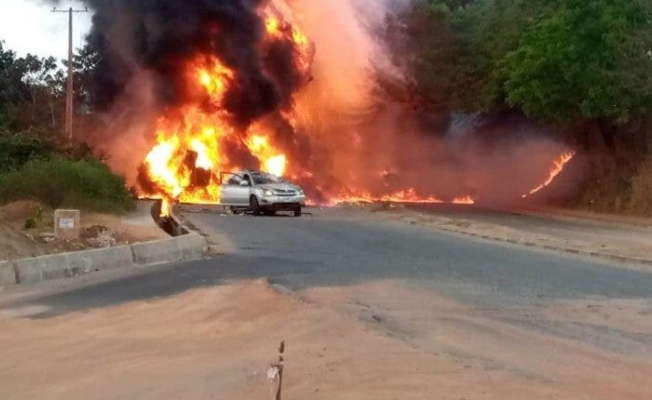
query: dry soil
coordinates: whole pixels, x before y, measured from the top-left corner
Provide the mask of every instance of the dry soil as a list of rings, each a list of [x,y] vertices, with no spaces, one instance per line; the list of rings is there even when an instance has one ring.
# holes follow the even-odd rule
[[[578,343],[538,334],[514,323],[502,322],[492,310],[475,309],[422,291],[405,282],[380,281],[352,287],[315,289],[288,295],[260,280],[190,291],[170,298],[136,302],[44,319],[28,318],[43,309],[9,309],[0,314],[0,399],[271,399],[271,385],[266,376],[281,339],[287,343],[283,399],[469,399],[650,399],[652,395],[652,359],[647,355],[625,356],[598,350]],[[619,316],[617,304],[596,300],[597,311],[586,313],[587,303],[559,304],[547,311],[552,320],[575,320],[650,332],[649,320],[652,304],[635,304],[638,312]]]
[[[168,236],[157,227],[147,213],[146,207],[141,204],[138,211],[125,216],[121,216],[82,211],[81,225],[81,239],[71,241],[57,240],[53,238],[54,224],[52,211],[42,208],[41,217],[34,229],[25,229],[25,221],[36,216],[40,207],[38,203],[31,201],[20,201],[0,207],[0,260],[8,260],[32,257],[43,255],[97,248],[164,238]]]

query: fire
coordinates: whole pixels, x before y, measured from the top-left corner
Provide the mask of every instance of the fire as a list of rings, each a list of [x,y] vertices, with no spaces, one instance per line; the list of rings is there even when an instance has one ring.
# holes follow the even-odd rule
[[[162,215],[168,215],[171,202],[176,199],[186,202],[205,203],[214,203],[219,202],[219,182],[214,173],[214,168],[220,164],[219,138],[223,137],[227,134],[223,128],[211,127],[208,122],[203,121],[199,110],[189,109],[185,115],[198,117],[195,122],[177,123],[172,122],[165,118],[161,118],[158,123],[158,143],[147,156],[144,162],[148,177],[152,184],[156,187],[157,193],[145,193],[146,197],[157,197],[163,199]],[[193,122],[193,117],[188,120]]]
[[[216,204],[220,203],[220,173],[241,169],[231,161],[225,148],[227,144],[233,147],[234,143],[242,143],[253,157],[258,160],[261,170],[283,177],[288,167],[289,160],[285,153],[276,147],[270,134],[263,134],[264,130],[259,126],[243,131],[232,124],[222,104],[227,91],[236,84],[236,72],[225,66],[216,56],[200,55],[188,62],[185,71],[181,71],[187,82],[187,88],[192,98],[188,105],[166,111],[166,115],[158,120],[156,128],[157,138],[156,143],[146,157],[143,164],[144,170],[141,185],[141,197],[162,199],[161,216],[169,215],[172,202],[177,201],[191,203]],[[300,30],[283,20],[282,16],[272,6],[262,12],[267,34],[262,44],[277,40],[291,41],[297,50],[296,63],[299,70],[307,74],[310,68],[312,44]],[[237,139],[241,133],[246,139]],[[206,101],[212,106],[206,108]]]
[[[145,164],[147,165],[151,175],[155,176],[155,182],[166,190],[173,197],[178,196],[182,191],[181,183],[171,167],[177,147],[179,147],[178,138],[174,137],[169,140],[164,140],[154,147],[145,159]]]
[[[380,202],[399,203],[432,204],[452,204],[471,205],[476,203],[471,196],[461,197],[448,201],[443,200],[435,196],[422,196],[417,193],[415,189],[411,188],[402,190],[386,195],[372,195],[369,193],[365,193],[357,195],[348,195],[340,196],[331,200],[328,205],[333,206],[338,204],[351,203],[376,203]]]
[[[271,36],[278,36],[282,34],[281,29],[281,23],[279,19],[275,16],[272,15],[267,17],[265,22],[266,32]]]
[[[273,10],[268,10],[264,14],[266,31],[269,36],[273,38],[285,38],[288,34],[292,37],[292,41],[301,48],[304,48],[310,45],[309,39],[299,30],[289,23],[283,22]]]
[[[467,197],[460,197],[456,198],[451,202],[452,204],[467,205],[473,205],[475,204],[475,200],[470,196],[465,196]]]
[[[262,161],[262,166],[263,172],[265,172],[280,176],[284,176],[288,164],[286,155],[279,152],[271,146],[267,137],[255,134],[248,138],[246,144],[251,153],[257,158]]]
[[[228,83],[233,80],[233,72],[227,68],[223,66],[220,62],[215,59],[210,61],[210,65],[206,67],[198,67],[196,73],[197,74],[199,83],[203,86],[208,94],[213,98],[220,100],[222,99],[228,87]]]
[[[551,184],[558,175],[563,171],[565,166],[573,159],[576,153],[574,152],[565,152],[552,162],[553,164],[549,172],[549,176],[543,183],[531,190],[528,194],[525,194],[521,197],[526,198],[540,191]]]
[[[285,155],[279,155],[270,158],[266,160],[264,164],[265,168],[263,169],[267,172],[277,176],[283,176],[285,170],[287,166],[287,159]]]
[[[265,28],[269,40],[290,40],[295,46],[298,52],[298,57],[295,61],[304,75],[308,74],[310,70],[315,50],[313,44],[303,32],[293,25],[283,20],[281,13],[270,2],[271,6],[262,12],[262,16],[265,22]]]
[[[296,152],[289,148],[292,144],[277,123],[278,119],[294,128],[294,119],[300,111],[293,109],[294,92],[312,79],[310,72],[315,52],[314,46],[307,36],[275,7],[272,0],[259,13],[264,25],[264,34],[255,50],[261,53],[262,74],[267,78],[282,80],[274,75],[274,66],[266,66],[267,61],[274,65],[276,58],[265,56],[281,49],[283,54],[290,54],[292,58],[287,70],[292,72],[292,92],[283,94],[282,104],[271,110],[265,108],[258,114],[244,118],[233,111],[239,100],[230,97],[226,103],[227,94],[237,93],[250,77],[244,72],[229,68],[230,64],[212,54],[198,54],[187,60],[179,70],[178,77],[183,79],[183,104],[168,108],[155,124],[156,142],[144,160],[139,180],[142,197],[162,199],[161,215],[168,216],[174,202],[209,204],[220,204],[221,173],[250,168],[259,168],[265,172],[280,176],[288,176],[299,179],[299,183],[312,182],[310,189],[319,186],[317,171],[302,167],[302,160],[291,159]],[[386,194],[373,193],[359,188],[352,190],[333,188],[325,196],[329,205],[357,202],[367,203],[382,202],[474,205],[477,200],[470,196],[443,199],[434,195],[419,193],[415,188],[391,189],[385,186]],[[555,160],[547,180],[524,197],[534,194],[550,184],[576,154],[568,151]],[[360,146],[362,139],[354,134],[351,140]],[[392,171],[384,171],[379,179],[389,178]],[[324,186],[332,187],[327,181]]]
[[[209,114],[199,105],[190,105],[169,111],[157,121],[157,143],[146,157],[144,163],[147,178],[155,193],[143,193],[144,197],[161,198],[163,203],[161,212],[163,216],[169,215],[171,203],[176,200],[197,203],[219,203],[219,178],[215,174],[215,169],[228,165],[228,159],[221,154],[221,141],[229,135],[230,129],[220,112]],[[185,73],[191,92],[198,97],[208,97],[211,103],[218,105],[222,102],[227,89],[235,75],[215,57],[201,56],[190,62]]]

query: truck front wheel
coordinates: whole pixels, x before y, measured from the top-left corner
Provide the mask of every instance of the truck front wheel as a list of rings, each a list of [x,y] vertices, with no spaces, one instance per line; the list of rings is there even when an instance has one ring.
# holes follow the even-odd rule
[[[250,210],[253,214],[253,215],[257,216],[261,214],[261,210],[260,205],[256,196],[251,196],[250,201]]]

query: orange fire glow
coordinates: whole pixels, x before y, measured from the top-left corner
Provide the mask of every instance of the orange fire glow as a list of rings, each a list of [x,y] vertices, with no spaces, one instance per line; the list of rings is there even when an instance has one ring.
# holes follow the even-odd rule
[[[307,36],[303,32],[293,25],[287,22],[283,21],[282,16],[272,7],[262,11],[262,16],[265,21],[265,26],[268,37],[273,40],[290,38],[298,50],[300,56],[295,61],[303,72],[308,72],[310,69],[314,50],[313,45]]]
[[[263,172],[271,173],[277,176],[284,176],[287,165],[287,159],[286,155],[281,153],[269,144],[269,138],[258,134],[254,134],[247,139],[246,144],[251,153],[261,161]]]
[[[206,204],[218,204],[220,200],[220,171],[234,171],[241,167],[232,163],[221,149],[224,141],[233,139],[235,132],[221,108],[221,104],[227,91],[234,81],[234,72],[222,64],[215,56],[202,56],[189,63],[185,75],[190,91],[199,98],[208,97],[210,103],[216,106],[217,111],[208,111],[199,106],[186,106],[176,110],[169,110],[166,116],[159,119],[156,129],[157,137],[156,144],[145,158],[144,165],[153,190],[143,189],[142,197],[163,199],[161,216],[169,216],[171,204],[175,201]],[[243,144],[258,161],[264,171],[280,176],[285,174],[289,161],[286,155],[275,147],[270,136],[252,128]],[[284,21],[270,9],[264,12],[268,40],[288,39],[294,42],[299,52],[297,63],[305,72],[309,69],[311,43],[301,31]]]
[[[219,201],[219,184],[218,179],[213,173],[214,169],[220,165],[219,138],[227,135],[224,127],[211,124],[209,120],[205,119],[199,110],[192,108],[185,110],[186,121],[172,121],[162,117],[158,122],[158,143],[150,152],[144,162],[150,179],[160,193],[152,193],[148,195],[163,198],[163,216],[168,214],[171,200],[176,199],[186,202],[193,202],[210,203]],[[203,179],[198,178],[199,174],[203,174]],[[203,184],[196,183],[203,180]]]
[[[305,34],[293,26],[287,23],[281,21],[281,19],[270,10],[265,13],[265,25],[267,34],[274,38],[285,38],[288,32],[289,32],[292,38],[293,42],[302,48],[308,47],[311,43]]]
[[[573,159],[576,153],[574,152],[565,152],[553,161],[553,164],[549,172],[549,176],[544,182],[533,189],[527,194],[525,194],[521,197],[526,198],[540,191],[551,184],[558,175],[563,171],[565,166]]]
[[[334,206],[333,205],[349,203],[374,203],[378,202],[401,203],[430,204],[462,204],[471,205],[476,203],[470,196],[456,198],[452,200],[448,201],[443,200],[435,196],[422,196],[418,194],[415,189],[405,189],[386,195],[374,196],[369,193],[365,193],[357,195],[348,195],[340,196],[331,200],[328,205]]]
[[[473,205],[475,204],[475,200],[470,196],[465,196],[467,197],[460,197],[453,199],[452,204],[467,205]]]

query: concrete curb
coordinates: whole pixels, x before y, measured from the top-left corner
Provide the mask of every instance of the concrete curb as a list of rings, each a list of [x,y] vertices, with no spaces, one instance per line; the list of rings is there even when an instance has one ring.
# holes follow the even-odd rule
[[[178,229],[179,234],[184,234],[193,233],[201,235],[201,232],[192,229],[184,222],[182,218],[179,217],[177,212],[178,210],[178,205],[173,206],[173,211],[170,216],[170,217]]]
[[[438,226],[433,226],[434,228],[445,232],[468,236],[480,239],[506,243],[545,250],[550,250],[577,255],[603,259],[625,263],[637,264],[638,265],[652,266],[652,259],[645,259],[608,253],[584,250],[575,248],[549,245],[527,240],[519,240],[500,237],[459,230]]]
[[[198,234],[194,233],[184,235],[173,238],[144,243],[140,243],[131,245],[131,249],[133,264],[138,266],[189,260],[199,258],[208,248],[208,244],[205,238]]]
[[[184,235],[161,240],[108,248],[44,256],[33,258],[11,261],[0,261],[0,287],[5,287],[22,284],[31,284],[51,280],[69,278],[93,272],[115,269],[191,260],[199,258],[208,250],[208,244],[205,238],[195,232]]]
[[[0,288],[23,284],[30,284],[59,279],[71,278],[93,272],[132,267],[136,267],[191,260],[200,258],[210,249],[207,239],[198,233],[187,228],[175,215],[171,215],[171,219],[175,226],[175,236],[166,239],[107,248],[60,254],[42,256],[33,258],[9,261],[0,261]],[[156,221],[160,208],[160,203],[153,203],[151,210],[152,218]]]
[[[3,287],[16,285],[16,276],[14,264],[10,262],[6,261],[0,261],[0,287]]]

